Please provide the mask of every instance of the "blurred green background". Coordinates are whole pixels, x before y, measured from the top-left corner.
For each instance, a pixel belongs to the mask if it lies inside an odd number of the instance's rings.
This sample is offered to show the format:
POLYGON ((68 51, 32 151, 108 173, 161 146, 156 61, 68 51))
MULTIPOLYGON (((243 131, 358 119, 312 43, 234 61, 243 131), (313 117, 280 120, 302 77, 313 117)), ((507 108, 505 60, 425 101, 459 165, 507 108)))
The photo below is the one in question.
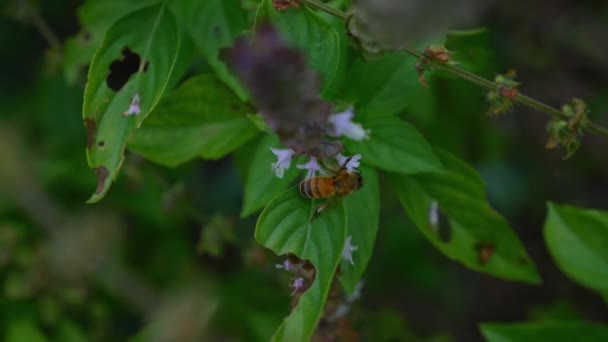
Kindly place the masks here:
MULTIPOLYGON (((256 245, 252 237, 256 217, 239 219, 248 146, 241 148, 234 157, 213 161, 194 161, 174 169, 163 168, 129 152, 116 184, 104 200, 92 206, 84 203, 96 185, 95 175, 87 168, 84 150, 85 134, 81 111, 86 69, 70 84, 63 75, 61 43, 80 31, 76 11, 83 1, 58 0, 41 2, 1 1, 0 31, 2 72, 0 95, 0 339, 8 341, 73 341, 146 340, 153 336, 163 341, 216 340, 220 341, 267 340, 289 309, 289 276, 275 270, 275 264, 283 261, 256 245), (44 36, 49 29, 57 39, 57 45, 44 36)), ((470 271, 438 254, 407 219, 391 189, 383 189, 381 224, 374 254, 364 278, 363 297, 351 307, 350 328, 358 332, 362 340, 387 341, 416 340, 447 341, 480 341, 479 322, 557 319, 608 322, 608 309, 599 296, 575 284, 559 271, 547 251, 542 234, 546 200, 608 210, 608 140, 588 134, 577 154, 566 162, 561 159, 565 152, 545 150, 547 116, 519 106, 511 113, 492 120, 484 116, 487 106, 481 89, 445 75, 426 75, 430 87, 417 89, 403 117, 414 123, 431 143, 447 149, 472 164, 484 177, 492 204, 509 220, 537 265, 544 282, 540 287, 504 281, 470 271)), ((488 29, 473 46, 453 40, 456 60, 467 61, 467 48, 488 48, 483 63, 472 64, 478 73, 488 77, 511 68, 517 69, 524 93, 557 107, 575 97, 587 100, 593 121, 608 126, 608 4, 602 1, 515 1, 492 4, 476 21, 488 29)), ((209 70, 203 61, 198 62, 199 71, 209 70)))

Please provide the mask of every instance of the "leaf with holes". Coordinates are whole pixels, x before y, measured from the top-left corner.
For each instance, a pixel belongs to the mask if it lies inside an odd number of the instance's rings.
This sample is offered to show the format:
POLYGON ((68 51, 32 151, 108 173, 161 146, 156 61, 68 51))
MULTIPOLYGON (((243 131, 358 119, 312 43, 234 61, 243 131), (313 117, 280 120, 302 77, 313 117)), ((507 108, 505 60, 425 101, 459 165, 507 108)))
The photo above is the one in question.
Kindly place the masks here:
MULTIPOLYGON (((384 170, 408 174, 413 174, 423 172, 436 172, 441 171, 442 165, 432 149, 420 133, 411 125, 393 116, 383 115, 368 115, 363 117, 361 122, 364 128, 371 130, 370 138, 362 141, 346 140, 345 145, 348 151, 355 151, 363 156, 362 162, 384 170)), ((358 117, 354 117, 357 122, 358 117)))
POLYGON ((323 212, 310 223, 309 218, 319 204, 319 201, 312 201, 301 196, 296 186, 285 191, 272 200, 260 215, 256 226, 255 237, 258 242, 273 251, 278 255, 292 253, 303 259, 309 260, 316 267, 316 276, 310 288, 301 295, 298 304, 284 320, 275 333, 273 340, 278 341, 305 341, 309 340, 321 316, 328 293, 335 273, 341 258, 346 236, 346 218, 343 206, 339 203, 336 207, 323 212))
POLYGON ((137 129, 129 139, 128 144, 129 149, 140 154, 153 161, 169 166, 174 166, 197 157, 209 159, 217 159, 223 157, 241 145, 254 137, 259 131, 255 125, 247 116, 253 111, 244 103, 225 85, 214 75, 200 75, 187 80, 175 91, 164 97, 148 117, 141 128, 137 129))
POLYGON ((360 170, 364 185, 361 189, 343 198, 346 211, 348 224, 347 231, 347 235, 352 236, 351 244, 358 248, 352 253, 354 265, 344 259, 341 264, 341 272, 342 270, 341 282, 347 293, 352 294, 366 269, 369 261, 372 255, 379 223, 380 205, 380 198, 379 181, 377 171, 373 168, 362 164, 360 170))
POLYGON ((96 51, 103 40, 104 35, 110 26, 122 17, 142 8, 158 2, 158 0, 133 0, 129 1, 119 0, 88 0, 81 5, 77 10, 77 14, 81 29, 81 31, 76 35, 66 39, 64 51, 64 70, 65 76, 69 83, 73 83, 77 79, 80 68, 90 63, 96 51))
POLYGON ((236 38, 246 32, 249 26, 246 12, 242 8, 242 0, 206 0, 204 1, 181 1, 173 3, 177 16, 184 24, 199 51, 203 54, 210 66, 215 72, 218 78, 228 85, 242 99, 246 99, 247 95, 240 83, 229 71, 225 64, 219 57, 219 51, 225 47, 231 46, 236 38))
POLYGON ((180 44, 180 37, 175 19, 163 3, 137 11, 118 21, 110 28, 94 58, 91 65, 84 97, 83 113, 87 134, 87 157, 89 166, 95 170, 98 178, 98 188, 88 201, 89 203, 98 201, 107 193, 120 168, 127 139, 133 130, 140 126, 146 117, 156 105, 164 91, 176 61, 180 44))
POLYGON ((323 18, 314 11, 304 5, 299 8, 291 8, 280 12, 272 7, 272 0, 264 0, 260 3, 256 19, 256 25, 268 20, 280 33, 283 38, 296 47, 302 49, 307 56, 310 67, 321 74, 323 83, 323 92, 327 92, 333 84, 337 74, 340 57, 340 51, 339 36, 332 26, 323 18))
POLYGON ((290 169, 286 169, 282 178, 277 177, 271 168, 271 164, 277 161, 277 157, 271 152, 270 148, 283 149, 276 135, 268 135, 262 139, 255 151, 252 162, 250 164, 245 184, 243 206, 241 213, 242 218, 248 216, 261 209, 280 193, 289 187, 302 172, 294 166, 298 160, 292 160, 290 169))
POLYGON ((566 321, 561 322, 557 321, 553 322, 536 322, 514 323, 505 324, 503 323, 482 323, 480 329, 482 334, 488 342, 509 342, 532 341, 547 341, 558 342, 562 341, 566 342, 573 341, 608 341, 608 325, 604 325, 586 322, 566 321))
POLYGON ((551 254, 562 271, 579 283, 587 287, 597 290, 605 296, 608 295, 608 212, 588 209, 583 209, 548 202, 548 215, 544 227, 545 240, 551 254))
POLYGON ((428 173, 410 176, 395 174, 388 176, 410 218, 428 240, 438 249, 447 256, 474 270, 507 279, 531 283, 541 283, 540 278, 533 263, 518 238, 504 218, 492 209, 487 201, 483 184, 478 174, 463 162, 446 152, 438 151, 437 152, 446 168, 442 173, 428 173))

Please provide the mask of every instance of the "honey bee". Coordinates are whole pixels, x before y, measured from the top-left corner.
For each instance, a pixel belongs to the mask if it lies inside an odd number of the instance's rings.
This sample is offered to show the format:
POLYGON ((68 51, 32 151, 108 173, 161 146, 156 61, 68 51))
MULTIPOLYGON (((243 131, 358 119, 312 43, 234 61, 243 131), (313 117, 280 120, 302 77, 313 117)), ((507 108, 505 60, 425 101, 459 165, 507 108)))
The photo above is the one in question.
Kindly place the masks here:
POLYGON ((311 219, 325 209, 332 199, 343 197, 359 189, 363 186, 363 179, 361 175, 358 171, 347 171, 346 166, 352 157, 348 157, 337 171, 330 168, 324 167, 334 174, 333 176, 322 176, 309 178, 302 181, 299 186, 299 190, 302 196, 307 198, 316 199, 328 198, 327 201, 317 208, 311 219))

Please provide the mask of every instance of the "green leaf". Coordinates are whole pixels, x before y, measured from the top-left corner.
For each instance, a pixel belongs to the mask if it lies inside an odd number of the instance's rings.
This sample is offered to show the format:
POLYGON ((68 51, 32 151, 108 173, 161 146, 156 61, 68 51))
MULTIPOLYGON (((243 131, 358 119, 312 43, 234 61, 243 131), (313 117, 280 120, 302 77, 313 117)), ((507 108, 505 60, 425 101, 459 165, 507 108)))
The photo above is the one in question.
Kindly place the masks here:
POLYGON ((64 54, 64 74, 68 83, 72 83, 76 81, 80 68, 90 63, 96 51, 103 40, 104 35, 110 26, 122 17, 142 8, 158 2, 158 0, 134 0, 130 1, 116 0, 89 0, 77 9, 77 15, 82 29, 77 35, 67 38, 65 43, 64 54))
POLYGON ((345 144, 347 150, 362 154, 362 162, 388 171, 397 172, 407 174, 413 174, 423 172, 439 172, 442 168, 441 163, 422 135, 411 125, 393 116, 379 115, 369 115, 362 118, 363 128, 371 130, 370 138, 365 140, 357 141, 346 139, 345 144))
POLYGON ((464 163, 446 152, 437 151, 446 168, 444 172, 440 173, 409 176, 390 173, 389 178, 410 218, 428 240, 445 255, 460 262, 471 269, 506 279, 540 284, 540 278, 533 263, 518 238, 504 218, 492 209, 487 201, 484 188, 478 174, 464 163), (437 215, 431 215, 432 202, 437 203, 438 213, 447 219, 437 221, 437 215))
POLYGON ((338 71, 340 58, 340 46, 338 34, 329 23, 314 11, 303 5, 299 9, 293 8, 282 11, 278 11, 272 7, 272 0, 263 0, 260 5, 256 19, 256 25, 268 20, 280 33, 287 41, 296 47, 302 49, 307 56, 310 67, 320 73, 323 81, 323 92, 327 92, 333 84, 338 71))
POLYGON ((149 116, 141 128, 137 129, 129 139, 128 144, 129 149, 142 155, 148 159, 169 166, 175 166, 197 157, 209 159, 217 159, 223 157, 255 136, 259 131, 247 116, 253 111, 214 75, 199 75, 188 80, 176 90, 164 97, 149 116))
POLYGON ((348 78, 343 86, 344 96, 348 101, 353 102, 358 113, 367 113, 371 112, 393 114, 402 110, 412 103, 416 103, 417 98, 411 96, 418 93, 420 87, 415 65, 416 59, 403 53, 393 52, 395 53, 386 53, 378 60, 370 62, 364 60, 361 56, 357 56, 348 68, 348 78))
POLYGON ((482 334, 488 342, 504 342, 549 341, 555 342, 564 341, 586 341, 591 342, 595 341, 599 342, 608 340, 608 326, 584 322, 579 322, 566 321, 562 322, 533 322, 505 324, 501 323, 482 323, 480 329, 482 334))
POLYGON ((256 225, 255 237, 258 242, 273 251, 278 255, 292 253, 303 259, 309 260, 316 267, 316 276, 310 288, 302 294, 297 305, 282 323, 274 335, 273 340, 278 341, 305 341, 309 340, 322 313, 324 306, 335 272, 340 261, 346 234, 346 218, 343 206, 339 204, 335 209, 325 211, 311 222, 309 219, 319 203, 302 197, 297 187, 293 187, 283 192, 271 201, 261 214, 256 225))
POLYGON ((185 24, 186 28, 198 49, 203 55, 217 76, 233 90, 244 101, 247 97, 246 92, 235 77, 231 74, 224 62, 220 60, 219 53, 222 48, 230 46, 238 36, 245 33, 248 27, 248 21, 246 13, 242 8, 241 0, 206 0, 204 1, 181 1, 175 6, 177 15, 185 24))
POLYGON ((3 340, 7 342, 21 342, 25 341, 30 342, 44 342, 48 340, 41 331, 38 326, 31 321, 23 319, 9 321, 6 326, 6 331, 3 340))
POLYGON ((290 186, 301 172, 295 166, 297 160, 292 160, 291 167, 285 171, 283 178, 277 178, 271 168, 271 164, 276 162, 276 156, 271 152, 270 147, 279 149, 283 148, 276 135, 267 135, 258 145, 249 168, 249 172, 247 176, 245 185, 243 207, 241 213, 242 218, 248 216, 261 209, 280 193, 290 186))
POLYGON ((560 205, 548 202, 548 214, 544 228, 544 234, 547 245, 551 254, 562 271, 579 283, 585 286, 596 290, 604 294, 608 293, 608 212, 588 209, 583 209, 565 205, 560 205))
POLYGON ((360 169, 364 184, 361 189, 343 198, 347 216, 348 228, 348 235, 352 236, 352 245, 357 246, 357 250, 353 254, 354 265, 345 260, 342 261, 341 266, 342 275, 340 279, 347 293, 352 294, 366 269, 369 261, 372 255, 379 223, 380 205, 380 195, 378 175, 374 168, 362 165, 360 169))
POLYGON ((87 157, 89 166, 95 169, 98 177, 98 188, 87 202, 95 202, 103 198, 117 175, 123 160, 123 154, 127 139, 133 130, 139 126, 156 105, 164 91, 173 69, 180 45, 180 36, 173 16, 163 4, 146 8, 133 13, 115 23, 106 34, 104 41, 94 58, 89 71, 89 79, 85 91, 83 113, 87 130, 87 157), (141 112, 137 115, 125 115, 135 95, 139 95, 141 112), (128 80, 122 77, 129 75, 128 80))

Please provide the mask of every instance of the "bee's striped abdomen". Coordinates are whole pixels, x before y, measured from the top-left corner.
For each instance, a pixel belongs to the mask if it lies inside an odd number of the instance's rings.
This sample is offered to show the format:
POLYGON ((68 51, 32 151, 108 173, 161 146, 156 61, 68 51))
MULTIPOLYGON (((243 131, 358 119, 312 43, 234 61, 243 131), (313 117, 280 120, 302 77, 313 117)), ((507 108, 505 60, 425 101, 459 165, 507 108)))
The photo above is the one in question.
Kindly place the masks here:
POLYGON ((313 178, 307 179, 300 183, 299 189, 302 196, 309 198, 322 198, 329 197, 333 196, 335 191, 333 178, 329 177, 317 177, 313 178))

